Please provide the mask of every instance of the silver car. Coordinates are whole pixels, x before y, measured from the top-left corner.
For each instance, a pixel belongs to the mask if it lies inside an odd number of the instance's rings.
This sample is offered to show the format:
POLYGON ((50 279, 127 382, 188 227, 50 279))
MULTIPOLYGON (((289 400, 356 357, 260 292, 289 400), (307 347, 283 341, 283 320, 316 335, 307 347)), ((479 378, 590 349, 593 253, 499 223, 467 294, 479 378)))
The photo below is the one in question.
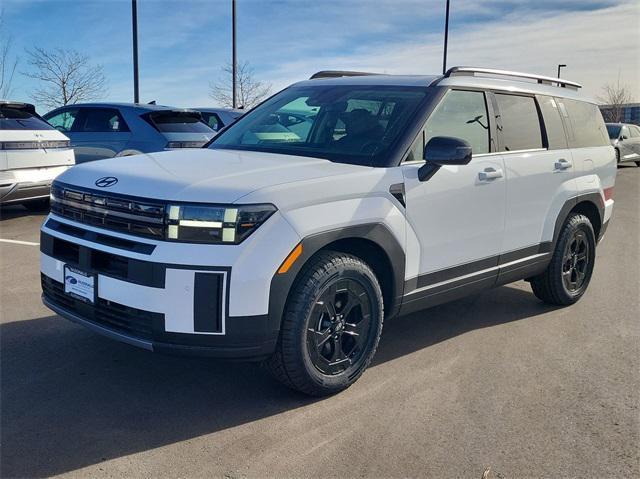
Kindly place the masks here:
POLYGON ((181 148, 200 148, 215 136, 215 131, 203 122, 201 114, 196 110, 178 109, 166 106, 119 103, 91 103, 70 105, 49 112, 44 117, 51 125, 68 136, 75 151, 77 163, 119 156, 127 156, 143 153, 148 153, 181 148))
POLYGON ((618 164, 632 161, 640 168, 640 127, 631 124, 617 123, 608 123, 606 124, 611 143, 615 149, 618 164))

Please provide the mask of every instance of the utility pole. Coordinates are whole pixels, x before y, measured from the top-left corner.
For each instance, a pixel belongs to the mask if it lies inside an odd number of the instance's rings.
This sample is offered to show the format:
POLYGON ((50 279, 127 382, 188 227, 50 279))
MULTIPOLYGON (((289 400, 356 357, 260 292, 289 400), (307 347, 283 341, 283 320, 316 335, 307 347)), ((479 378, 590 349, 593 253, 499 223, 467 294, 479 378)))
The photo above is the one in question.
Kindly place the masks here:
POLYGON ((449 18, 450 4, 450 0, 446 0, 446 9, 445 24, 444 43, 443 64, 442 73, 445 74, 446 72, 447 56, 448 40, 449 18))
POLYGON ((232 0, 232 106, 234 109, 237 108, 237 70, 236 47, 236 0, 232 0))
POLYGON ((566 67, 568 66, 565 64, 558 64, 557 74, 557 78, 560 78, 560 74, 561 68, 566 67))
POLYGON ((134 103, 139 103, 139 87, 138 64, 138 44, 137 21, 137 0, 132 0, 132 23, 133 45, 133 68, 134 90, 134 103))

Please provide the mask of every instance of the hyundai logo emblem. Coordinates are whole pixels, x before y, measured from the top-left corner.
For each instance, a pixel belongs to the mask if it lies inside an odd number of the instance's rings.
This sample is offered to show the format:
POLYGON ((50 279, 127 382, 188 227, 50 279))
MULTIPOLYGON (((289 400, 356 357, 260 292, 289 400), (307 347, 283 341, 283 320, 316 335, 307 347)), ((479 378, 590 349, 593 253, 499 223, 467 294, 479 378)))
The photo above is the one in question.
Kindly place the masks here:
POLYGON ((107 177, 102 177, 95 181, 95 185, 102 188, 110 187, 114 185, 118 182, 118 178, 109 176, 107 177))

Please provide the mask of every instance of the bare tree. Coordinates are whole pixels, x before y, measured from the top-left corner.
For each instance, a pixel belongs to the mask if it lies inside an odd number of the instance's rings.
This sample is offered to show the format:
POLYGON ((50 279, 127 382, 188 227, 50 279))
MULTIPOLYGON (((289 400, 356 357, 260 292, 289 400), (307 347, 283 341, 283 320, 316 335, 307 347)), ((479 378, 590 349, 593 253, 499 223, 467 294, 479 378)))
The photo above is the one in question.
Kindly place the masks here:
POLYGON ((32 67, 31 71, 24 72, 23 75, 41 81, 44 85, 32 92, 32 98, 37 102, 49 108, 54 108, 83 101, 96 99, 106 94, 106 79, 101 65, 90 65, 89 57, 74 50, 55 49, 49 51, 36 46, 33 50, 27 50, 27 63, 32 67))
POLYGON ((8 99, 11 95, 13 90, 12 85, 13 80, 19 61, 19 57, 15 56, 12 56, 12 38, 9 34, 5 33, 4 20, 4 16, 2 11, 0 11, 0 98, 8 99))
MULTIPOLYGON (((269 94, 271 90, 271 86, 255 79, 253 68, 252 69, 247 61, 239 64, 237 68, 237 105, 247 109, 251 108, 257 104, 269 94)), ((232 88, 232 65, 228 64, 221 69, 221 75, 219 80, 210 84, 210 96, 223 107, 233 107, 232 88)))
POLYGON ((631 94, 627 86, 621 83, 619 75, 616 83, 608 83, 603 88, 603 95, 598 98, 604 105, 601 109, 605 122, 621 122, 623 118, 623 106, 632 100, 631 94))

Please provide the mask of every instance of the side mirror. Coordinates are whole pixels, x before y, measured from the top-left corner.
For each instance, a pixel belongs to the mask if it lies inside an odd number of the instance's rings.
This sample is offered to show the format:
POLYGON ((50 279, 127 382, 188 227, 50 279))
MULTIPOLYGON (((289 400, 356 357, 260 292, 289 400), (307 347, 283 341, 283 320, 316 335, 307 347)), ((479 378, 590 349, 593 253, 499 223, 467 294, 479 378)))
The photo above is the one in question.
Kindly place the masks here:
POLYGON ((619 141, 621 141, 629 138, 625 135, 621 135, 619 139, 619 141))
POLYGON ((440 136, 429 140, 424 149, 424 158, 426 162, 418 171, 418 177, 420 181, 425 181, 432 177, 441 166, 450 165, 466 165, 472 160, 472 147, 468 142, 460 138, 440 136))

